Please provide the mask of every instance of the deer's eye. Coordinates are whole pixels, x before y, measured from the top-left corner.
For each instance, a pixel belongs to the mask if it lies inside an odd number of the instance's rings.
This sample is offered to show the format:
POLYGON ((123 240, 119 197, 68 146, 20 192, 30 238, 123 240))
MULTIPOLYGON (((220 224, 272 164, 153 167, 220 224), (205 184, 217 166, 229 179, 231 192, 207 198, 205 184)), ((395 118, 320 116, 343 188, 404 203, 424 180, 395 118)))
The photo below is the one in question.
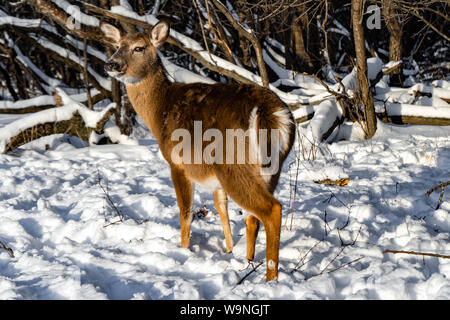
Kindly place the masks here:
POLYGON ((134 52, 143 52, 145 49, 145 47, 135 47, 134 50, 134 52))

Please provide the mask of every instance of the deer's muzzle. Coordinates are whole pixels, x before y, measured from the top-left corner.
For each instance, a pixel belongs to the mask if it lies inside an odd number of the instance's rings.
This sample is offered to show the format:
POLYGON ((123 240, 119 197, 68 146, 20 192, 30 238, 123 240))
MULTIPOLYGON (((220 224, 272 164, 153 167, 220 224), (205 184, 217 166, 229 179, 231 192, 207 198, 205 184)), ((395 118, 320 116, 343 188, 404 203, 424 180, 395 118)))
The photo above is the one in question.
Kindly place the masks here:
POLYGON ((115 61, 111 61, 111 60, 106 63, 105 62, 104 68, 106 72, 111 73, 123 73, 124 71, 124 65, 115 61))

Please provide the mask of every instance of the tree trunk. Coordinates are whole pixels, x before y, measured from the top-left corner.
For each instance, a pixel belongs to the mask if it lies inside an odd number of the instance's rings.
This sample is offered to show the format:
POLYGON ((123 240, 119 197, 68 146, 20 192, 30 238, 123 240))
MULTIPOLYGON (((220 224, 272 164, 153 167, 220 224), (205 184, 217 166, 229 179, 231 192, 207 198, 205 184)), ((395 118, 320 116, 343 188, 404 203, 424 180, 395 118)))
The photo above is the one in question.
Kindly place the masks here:
POLYGON ((290 21, 290 29, 285 33, 286 37, 285 45, 286 49, 285 53, 286 63, 286 68, 296 71, 301 72, 313 73, 314 65, 310 56, 307 50, 307 40, 304 36, 304 32, 308 34, 308 26, 309 22, 305 4, 302 4, 292 13, 286 10, 284 19, 290 21))
POLYGON ((363 24, 364 0, 352 0, 352 21, 356 58, 357 75, 361 96, 361 101, 363 108, 363 115, 362 124, 365 130, 365 138, 368 139, 372 137, 376 131, 377 123, 372 94, 368 81, 367 72, 367 65, 365 47, 365 42, 363 24))
POLYGON ((301 60, 299 61, 293 61, 293 65, 296 71, 311 72, 313 69, 313 64, 311 58, 306 50, 305 42, 303 36, 301 22, 297 22, 295 17, 292 22, 291 28, 292 36, 291 34, 292 47, 295 49, 294 54, 295 60, 301 60))
MULTIPOLYGON (((389 61, 398 61, 402 60, 402 26, 400 22, 399 17, 395 9, 393 0, 382 0, 382 8, 385 21, 390 34, 389 45, 389 61)), ((390 79, 392 85, 401 85, 402 83, 401 74, 402 76, 402 68, 400 64, 399 67, 391 74, 390 79)))

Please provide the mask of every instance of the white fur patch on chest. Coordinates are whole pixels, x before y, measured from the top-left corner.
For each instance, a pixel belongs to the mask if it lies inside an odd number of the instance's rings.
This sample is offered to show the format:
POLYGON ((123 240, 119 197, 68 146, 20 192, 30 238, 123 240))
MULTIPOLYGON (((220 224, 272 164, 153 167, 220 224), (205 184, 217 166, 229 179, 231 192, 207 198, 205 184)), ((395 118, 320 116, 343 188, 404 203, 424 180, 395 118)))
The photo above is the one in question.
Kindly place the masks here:
POLYGON ((139 79, 133 76, 128 76, 123 75, 119 76, 116 76, 116 80, 117 79, 127 85, 134 85, 139 84, 142 80, 143 79, 139 79))
POLYGON ((211 177, 202 181, 196 181, 196 185, 197 184, 204 189, 210 191, 210 190, 213 191, 222 188, 219 181, 216 177, 211 177))

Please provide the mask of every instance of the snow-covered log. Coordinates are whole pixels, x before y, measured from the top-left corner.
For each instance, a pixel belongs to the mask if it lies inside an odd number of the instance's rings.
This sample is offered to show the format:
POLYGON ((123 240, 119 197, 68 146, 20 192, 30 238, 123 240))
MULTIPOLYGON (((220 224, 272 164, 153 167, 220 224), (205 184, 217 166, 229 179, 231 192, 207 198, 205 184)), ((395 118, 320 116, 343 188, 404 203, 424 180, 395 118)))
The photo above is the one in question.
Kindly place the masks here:
POLYGON ((76 136, 85 141, 91 142, 93 133, 100 135, 104 134, 114 142, 123 138, 114 136, 118 134, 115 130, 108 129, 112 136, 109 136, 105 129, 105 125, 114 113, 115 104, 113 103, 100 112, 94 111, 75 101, 65 94, 62 90, 58 89, 57 91, 61 98, 63 106, 45 110, 29 115, 0 128, 0 152, 5 153, 18 147, 19 146, 42 137, 59 133, 72 135, 76 136))
POLYGON ((448 103, 450 103, 450 90, 447 88, 438 88, 433 86, 429 86, 422 83, 418 84, 416 84, 412 86, 409 90, 409 94, 410 93, 414 95, 431 95, 439 98, 447 102, 448 103))
POLYGON ((423 106, 395 103, 386 103, 386 109, 382 110, 383 106, 378 106, 377 115, 383 122, 386 122, 398 124, 413 124, 430 125, 445 126, 450 125, 450 107, 423 106))
POLYGON ((338 105, 334 99, 324 101, 319 104, 315 113, 313 117, 308 125, 307 132, 307 138, 311 143, 318 144, 327 139, 331 134, 334 129, 342 120, 342 109, 338 105))

